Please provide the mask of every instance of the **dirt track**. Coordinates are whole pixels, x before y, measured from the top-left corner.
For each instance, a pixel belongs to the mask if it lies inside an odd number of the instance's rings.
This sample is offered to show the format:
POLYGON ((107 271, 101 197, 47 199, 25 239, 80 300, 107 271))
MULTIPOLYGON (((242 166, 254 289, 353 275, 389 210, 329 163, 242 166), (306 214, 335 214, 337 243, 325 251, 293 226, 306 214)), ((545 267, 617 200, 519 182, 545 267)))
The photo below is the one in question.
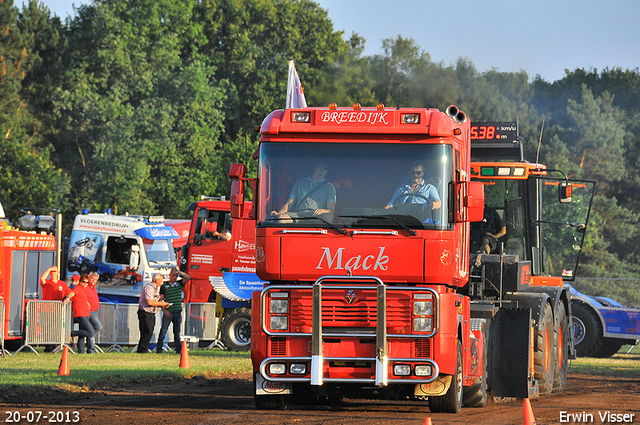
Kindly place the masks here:
MULTIPOLYGON (((20 411, 22 415, 39 411, 48 416, 55 411, 62 420, 68 416, 72 422, 76 411, 82 424, 134 424, 139 425, 156 424, 259 424, 263 425, 288 424, 423 424, 426 417, 431 417, 433 424, 523 424, 523 400, 497 403, 492 401, 485 409, 465 408, 459 415, 431 414, 424 402, 406 402, 347 400, 337 406, 294 406, 284 411, 256 411, 253 402, 251 376, 243 375, 209 379, 200 377, 159 382, 153 385, 146 384, 121 390, 95 390, 70 394, 65 392, 40 394, 29 400, 11 398, 11 404, 0 403, 1 423, 11 418, 6 412, 20 411)), ((634 415, 632 423, 640 424, 640 379, 608 378, 586 375, 570 375, 565 394, 531 401, 537 424, 582 423, 601 423, 599 414, 611 413, 634 415), (593 415, 593 421, 566 422, 568 416, 560 417, 564 415, 586 413, 593 415)), ((38 423, 49 422, 42 419, 38 423)), ((24 419, 21 423, 30 423, 24 419)))

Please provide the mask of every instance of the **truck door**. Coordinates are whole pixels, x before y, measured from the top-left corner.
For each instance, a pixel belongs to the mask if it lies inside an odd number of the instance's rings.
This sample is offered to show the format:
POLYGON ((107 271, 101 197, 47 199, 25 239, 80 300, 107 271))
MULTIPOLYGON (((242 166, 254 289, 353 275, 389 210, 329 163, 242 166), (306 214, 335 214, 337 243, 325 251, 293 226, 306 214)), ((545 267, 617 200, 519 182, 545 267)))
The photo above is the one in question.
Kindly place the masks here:
POLYGON ((187 273, 192 277, 191 294, 191 302, 208 302, 211 291, 211 286, 209 282, 209 276, 221 276, 223 272, 230 271, 232 262, 233 237, 230 242, 217 235, 233 235, 232 222, 228 211, 211 210, 203 208, 197 211, 196 222, 193 234, 193 242, 189 248, 188 255, 188 268, 187 273))
POLYGON ((566 181, 564 179, 534 178, 529 181, 530 193, 539 195, 534 198, 539 200, 539 204, 532 203, 530 212, 532 219, 532 262, 534 275, 560 276, 566 281, 573 281, 580 255, 595 189, 595 181, 569 181, 573 194, 571 201, 566 203, 559 202, 558 195, 558 186, 566 181))

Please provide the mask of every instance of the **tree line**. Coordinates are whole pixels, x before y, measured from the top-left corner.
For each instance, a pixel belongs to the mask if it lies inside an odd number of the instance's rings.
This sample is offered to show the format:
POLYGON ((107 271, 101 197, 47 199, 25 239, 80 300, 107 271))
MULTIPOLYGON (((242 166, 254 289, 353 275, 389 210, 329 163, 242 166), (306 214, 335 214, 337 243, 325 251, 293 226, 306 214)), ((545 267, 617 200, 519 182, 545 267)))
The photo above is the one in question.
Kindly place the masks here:
POLYGON ((285 106, 288 59, 295 59, 309 105, 350 104, 446 108, 455 103, 475 121, 519 121, 527 159, 565 170, 571 177, 599 181, 579 274, 594 277, 635 277, 640 266, 638 231, 640 175, 639 113, 640 71, 619 68, 566 70, 563 78, 552 83, 523 72, 478 71, 470 60, 464 57, 449 65, 431 59, 427 46, 418 46, 412 38, 399 37, 383 40, 379 54, 363 56, 366 39, 335 30, 327 12, 312 0, 94 0, 77 8, 74 15, 61 20, 39 1, 31 0, 20 9, 10 0, 0 0, 0 180, 0 199, 7 214, 14 217, 22 206, 61 208, 67 228, 80 209, 150 215, 160 214, 173 218, 186 217, 186 206, 203 194, 220 196, 229 193, 228 167, 231 162, 244 162, 254 171, 257 164, 250 159, 259 141, 254 129, 270 111, 285 106))

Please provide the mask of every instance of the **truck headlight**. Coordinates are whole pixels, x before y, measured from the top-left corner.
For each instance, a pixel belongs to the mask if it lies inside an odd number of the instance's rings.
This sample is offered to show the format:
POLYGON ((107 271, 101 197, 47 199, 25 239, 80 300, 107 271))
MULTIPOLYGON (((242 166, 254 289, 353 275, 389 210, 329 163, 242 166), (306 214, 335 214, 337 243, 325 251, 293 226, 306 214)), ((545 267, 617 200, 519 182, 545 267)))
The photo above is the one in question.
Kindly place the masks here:
POLYGON ((414 315, 428 315, 428 316, 432 315, 433 309, 433 305, 431 301, 414 301, 414 315))
POLYGON ((431 332, 432 330, 432 318, 428 317, 427 318, 421 317, 418 317, 414 318, 414 331, 419 332, 431 332))
POLYGON ((415 368, 415 372, 414 372, 416 376, 431 376, 432 372, 432 369, 430 365, 416 365, 415 368))
POLYGON ((269 364, 269 373, 273 375, 284 375, 286 372, 286 364, 280 363, 273 363, 269 364))
POLYGON ((286 316, 271 316, 270 319, 270 328, 273 330, 287 330, 288 328, 288 317, 286 316))
POLYGON ((274 314, 287 314, 288 312, 288 299, 273 299, 273 297, 270 301, 270 312, 274 314))
POLYGON ((296 363, 292 363, 289 368, 290 374, 301 375, 307 374, 306 373, 306 364, 302 363, 303 364, 296 363))
POLYGON ((409 376, 411 373, 411 369, 410 365, 402 364, 397 364, 399 365, 394 365, 394 375, 399 376, 409 376))

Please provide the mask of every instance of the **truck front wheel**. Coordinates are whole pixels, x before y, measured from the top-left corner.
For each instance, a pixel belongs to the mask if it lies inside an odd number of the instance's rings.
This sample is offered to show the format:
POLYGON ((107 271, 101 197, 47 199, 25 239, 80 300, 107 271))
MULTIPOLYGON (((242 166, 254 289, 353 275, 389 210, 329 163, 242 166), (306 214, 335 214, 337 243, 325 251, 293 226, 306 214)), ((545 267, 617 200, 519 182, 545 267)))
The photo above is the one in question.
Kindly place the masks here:
POLYGON ((250 308, 244 307, 234 309, 223 317, 220 324, 221 339, 225 347, 231 351, 249 351, 251 343, 251 315, 250 308))
POLYGON ((429 396, 429 408, 432 413, 459 413, 462 407, 463 397, 463 374, 462 351, 460 343, 458 343, 457 352, 457 362, 455 375, 452 378, 451 384, 446 394, 442 396, 429 396))
POLYGON ((572 312, 573 330, 574 344, 578 357, 594 357, 599 351, 603 343, 602 330, 602 326, 595 312, 587 305, 580 303, 572 303, 572 312))

